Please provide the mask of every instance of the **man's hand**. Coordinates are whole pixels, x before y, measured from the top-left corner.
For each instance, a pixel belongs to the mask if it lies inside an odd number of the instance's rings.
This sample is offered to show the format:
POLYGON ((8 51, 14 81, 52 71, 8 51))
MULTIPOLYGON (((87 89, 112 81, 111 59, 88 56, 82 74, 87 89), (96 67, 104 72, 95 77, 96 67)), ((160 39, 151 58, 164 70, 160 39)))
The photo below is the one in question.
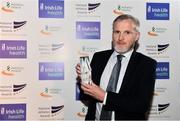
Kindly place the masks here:
POLYGON ((81 88, 84 92, 85 94, 89 95, 102 102, 103 102, 105 95, 106 92, 101 88, 97 86, 97 85, 92 82, 92 84, 89 84, 81 83, 81 88))
MULTIPOLYGON (((86 84, 82 82, 81 83, 81 88, 84 92, 85 94, 89 95, 102 102, 103 102, 104 98, 106 92, 102 89, 92 82, 91 84, 86 84)), ((79 63, 78 63, 75 68, 76 69, 77 77, 78 80, 81 81, 81 68, 79 63)))

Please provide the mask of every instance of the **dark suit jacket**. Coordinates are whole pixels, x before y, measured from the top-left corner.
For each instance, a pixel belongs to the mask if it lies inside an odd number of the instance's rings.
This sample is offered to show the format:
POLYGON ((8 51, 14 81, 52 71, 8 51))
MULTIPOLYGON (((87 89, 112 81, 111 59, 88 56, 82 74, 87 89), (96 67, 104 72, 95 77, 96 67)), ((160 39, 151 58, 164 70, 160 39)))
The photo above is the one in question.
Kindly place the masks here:
MULTIPOLYGON (((108 92, 107 94, 107 98, 105 108, 106 110, 115 111, 115 119, 118 120, 132 120, 130 119, 137 120, 142 120, 146 119, 145 115, 148 110, 150 106, 153 94, 154 88, 155 83, 156 61, 140 53, 134 51, 131 57, 125 73, 121 87, 119 93, 108 92)), ((95 53, 93 57, 91 62, 92 74, 92 79, 95 84, 99 85, 100 83, 100 79, 104 69, 110 57, 113 52, 113 50, 105 50, 107 51, 103 51, 95 53)), ((86 120, 94 120, 95 118, 96 104, 98 101, 88 96, 87 97, 89 101, 88 107, 88 111, 86 116, 86 120)))

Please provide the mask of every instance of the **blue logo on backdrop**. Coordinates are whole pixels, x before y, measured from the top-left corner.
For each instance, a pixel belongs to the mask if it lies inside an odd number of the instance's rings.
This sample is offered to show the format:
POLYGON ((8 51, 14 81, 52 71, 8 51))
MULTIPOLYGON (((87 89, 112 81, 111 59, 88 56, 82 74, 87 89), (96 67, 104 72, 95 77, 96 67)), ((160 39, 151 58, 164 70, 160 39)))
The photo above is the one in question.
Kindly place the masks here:
POLYGON ((64 18, 64 0, 39 0, 39 17, 42 18, 64 18))
POLYGON ((18 121, 26 121, 26 104, 0 104, 0 120, 3 121, 15 121, 13 120, 18 121))
POLYGON ((79 39, 100 39, 100 22, 76 22, 76 38, 79 39))
POLYGON ((58 62, 40 62, 39 65, 39 80, 64 80, 64 63, 58 62))
POLYGON ((149 20, 169 20, 169 3, 147 3, 146 6, 146 19, 149 20))
POLYGON ((159 62, 157 63, 156 74, 156 79, 169 79, 169 62, 159 62))

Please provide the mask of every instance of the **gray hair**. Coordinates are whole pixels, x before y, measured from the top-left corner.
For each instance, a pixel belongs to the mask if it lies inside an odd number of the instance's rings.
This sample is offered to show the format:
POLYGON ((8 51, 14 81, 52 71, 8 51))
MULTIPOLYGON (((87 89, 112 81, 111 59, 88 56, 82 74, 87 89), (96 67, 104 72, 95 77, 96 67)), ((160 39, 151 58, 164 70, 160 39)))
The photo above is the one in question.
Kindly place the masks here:
POLYGON ((131 15, 127 14, 123 14, 119 16, 114 19, 113 24, 113 29, 114 27, 115 22, 119 21, 128 20, 129 19, 130 21, 131 19, 134 24, 135 26, 135 31, 139 32, 140 23, 139 20, 131 15))

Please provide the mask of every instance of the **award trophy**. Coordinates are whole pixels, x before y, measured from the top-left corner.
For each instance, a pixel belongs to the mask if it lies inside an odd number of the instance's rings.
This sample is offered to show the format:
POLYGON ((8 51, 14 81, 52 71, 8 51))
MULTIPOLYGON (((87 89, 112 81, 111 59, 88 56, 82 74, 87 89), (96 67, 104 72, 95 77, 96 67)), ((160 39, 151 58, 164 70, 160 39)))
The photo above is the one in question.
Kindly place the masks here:
POLYGON ((91 84, 92 83, 91 76, 91 69, 90 65, 89 56, 83 56, 81 57, 80 58, 81 72, 81 79, 82 83, 91 84))

